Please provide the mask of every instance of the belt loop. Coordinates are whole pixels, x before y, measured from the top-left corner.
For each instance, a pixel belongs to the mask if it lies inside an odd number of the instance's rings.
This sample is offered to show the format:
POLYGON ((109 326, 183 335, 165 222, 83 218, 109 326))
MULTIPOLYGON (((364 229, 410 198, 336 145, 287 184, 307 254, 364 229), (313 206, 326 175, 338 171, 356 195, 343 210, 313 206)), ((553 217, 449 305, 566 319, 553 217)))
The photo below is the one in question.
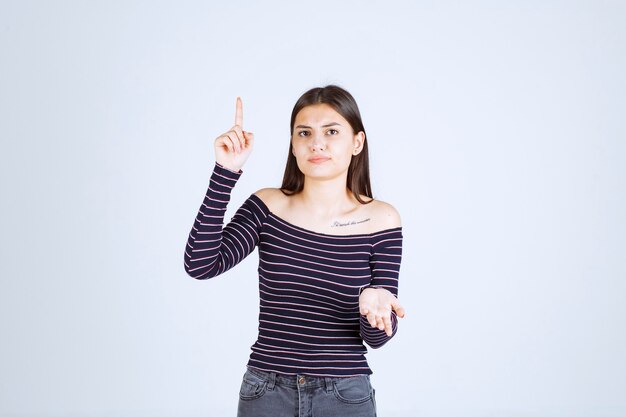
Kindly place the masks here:
POLYGON ((273 390, 274 386, 275 386, 276 374, 275 372, 270 372, 269 375, 269 379, 267 387, 269 390, 273 390))
POLYGON ((326 391, 327 392, 332 392, 334 387, 333 386, 333 379, 329 377, 325 377, 326 391))

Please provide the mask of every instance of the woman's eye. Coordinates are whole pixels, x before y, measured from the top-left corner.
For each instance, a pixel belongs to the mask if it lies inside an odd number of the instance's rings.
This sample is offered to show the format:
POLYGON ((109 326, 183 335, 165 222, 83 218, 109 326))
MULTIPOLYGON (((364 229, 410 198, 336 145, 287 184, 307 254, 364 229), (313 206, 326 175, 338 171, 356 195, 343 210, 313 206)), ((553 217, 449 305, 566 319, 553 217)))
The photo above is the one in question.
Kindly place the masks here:
MULTIPOLYGON (((305 136, 309 136, 310 131, 301 131, 296 134, 301 137, 305 136)), ((335 135, 339 133, 336 129, 330 129, 326 132, 328 132, 332 135, 335 135)))

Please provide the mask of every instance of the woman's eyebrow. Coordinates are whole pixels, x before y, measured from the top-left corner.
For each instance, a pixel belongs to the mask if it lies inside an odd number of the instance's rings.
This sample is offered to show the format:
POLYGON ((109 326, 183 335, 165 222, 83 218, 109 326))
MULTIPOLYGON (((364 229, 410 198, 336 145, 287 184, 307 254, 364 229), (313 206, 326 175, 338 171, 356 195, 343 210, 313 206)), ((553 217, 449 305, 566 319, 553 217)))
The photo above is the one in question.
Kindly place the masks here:
MULTIPOLYGON (((340 124, 336 122, 332 122, 332 123, 327 124, 320 127, 328 127, 336 125, 341 126, 340 124)), ((311 128, 310 126, 304 125, 299 125, 295 127, 298 128, 311 128)))

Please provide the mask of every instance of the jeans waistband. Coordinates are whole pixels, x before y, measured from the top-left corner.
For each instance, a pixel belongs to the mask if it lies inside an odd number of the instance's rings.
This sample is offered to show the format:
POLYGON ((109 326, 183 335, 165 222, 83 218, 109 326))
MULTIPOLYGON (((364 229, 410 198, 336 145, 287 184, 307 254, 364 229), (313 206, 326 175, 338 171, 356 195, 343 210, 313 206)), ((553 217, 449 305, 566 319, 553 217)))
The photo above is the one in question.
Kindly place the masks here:
MULTIPOLYGON (((329 390, 332 388, 333 381, 343 379, 346 377, 321 377, 305 375, 291 375, 281 374, 274 372, 265 371, 252 367, 248 366, 247 370, 251 373, 267 380, 270 381, 270 385, 277 385, 284 386, 296 389, 299 386, 305 386, 310 388, 319 387, 324 387, 329 390)), ((369 379, 369 375, 365 374, 361 376, 369 379)))

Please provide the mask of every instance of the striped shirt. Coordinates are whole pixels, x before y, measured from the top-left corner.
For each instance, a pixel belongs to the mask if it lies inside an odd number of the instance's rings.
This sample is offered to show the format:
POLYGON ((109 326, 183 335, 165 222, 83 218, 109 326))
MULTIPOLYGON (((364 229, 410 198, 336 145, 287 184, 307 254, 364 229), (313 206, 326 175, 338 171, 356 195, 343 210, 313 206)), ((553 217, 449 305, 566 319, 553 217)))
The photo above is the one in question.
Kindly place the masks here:
POLYGON ((223 227, 225 213, 232 189, 243 171, 234 172, 216 163, 210 179, 208 189, 190 232, 184 256, 185 271, 195 279, 207 279, 222 274, 240 262, 258 246, 259 254, 259 287, 260 301, 258 339, 251 347, 252 351, 247 366, 267 371, 291 375, 300 374, 315 376, 344 377, 372 373, 364 356, 367 352, 364 342, 372 348, 381 347, 396 334, 398 322, 395 312, 391 312, 392 335, 371 326, 366 317, 359 313, 359 294, 365 286, 385 287, 397 297, 402 245, 402 230, 401 226, 367 234, 334 235, 315 232, 290 223, 272 213, 260 198, 253 194, 241 205, 227 225, 223 227))

